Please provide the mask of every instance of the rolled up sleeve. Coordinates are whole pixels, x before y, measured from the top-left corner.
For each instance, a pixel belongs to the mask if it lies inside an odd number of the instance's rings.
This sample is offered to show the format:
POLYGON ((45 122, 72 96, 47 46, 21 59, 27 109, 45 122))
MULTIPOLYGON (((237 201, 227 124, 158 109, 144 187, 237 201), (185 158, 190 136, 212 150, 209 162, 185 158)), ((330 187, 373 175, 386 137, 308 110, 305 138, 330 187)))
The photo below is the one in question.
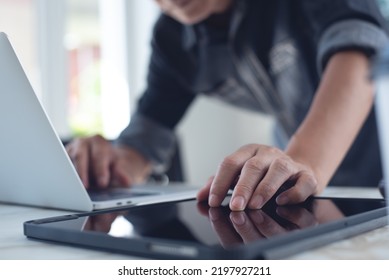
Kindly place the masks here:
POLYGON ((173 131, 138 113, 131 118, 130 123, 122 132, 114 143, 118 145, 123 145, 134 148, 146 158, 152 162, 156 171, 164 171, 170 162, 170 160, 174 152, 176 142, 176 138, 173 131))
POLYGON ((330 57, 337 52, 344 50, 360 50, 369 55, 373 55, 388 43, 388 36, 382 28, 369 22, 357 19, 346 20, 340 21, 328 27, 323 33, 319 40, 317 56, 317 65, 320 74, 325 67, 330 57))

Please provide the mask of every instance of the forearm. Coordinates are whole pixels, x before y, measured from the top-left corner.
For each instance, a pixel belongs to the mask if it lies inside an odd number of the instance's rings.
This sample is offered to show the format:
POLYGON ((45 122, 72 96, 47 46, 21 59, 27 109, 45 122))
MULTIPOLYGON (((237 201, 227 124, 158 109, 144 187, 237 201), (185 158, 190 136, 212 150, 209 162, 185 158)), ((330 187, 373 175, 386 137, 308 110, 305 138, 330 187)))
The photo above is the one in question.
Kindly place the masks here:
POLYGON ((304 121, 292 138, 285 152, 296 161, 307 165, 312 168, 318 182, 318 191, 321 191, 326 186, 352 144, 372 107, 373 101, 373 87, 368 78, 369 62, 367 57, 363 53, 347 51, 339 53, 335 55, 330 59, 310 110, 304 121))

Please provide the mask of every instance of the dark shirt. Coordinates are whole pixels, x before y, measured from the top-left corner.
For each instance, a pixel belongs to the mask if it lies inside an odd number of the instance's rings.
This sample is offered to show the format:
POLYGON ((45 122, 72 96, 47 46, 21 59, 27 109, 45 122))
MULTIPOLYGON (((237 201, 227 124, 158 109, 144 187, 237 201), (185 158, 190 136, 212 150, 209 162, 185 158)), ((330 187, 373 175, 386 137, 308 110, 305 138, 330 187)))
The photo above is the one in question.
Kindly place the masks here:
MULTIPOLYGON (((118 138, 118 143, 128 145, 137 149, 157 166, 162 166, 168 162, 174 145, 174 129, 198 94, 206 95, 249 110, 270 114, 276 118, 275 139, 277 146, 284 148, 287 142, 306 116, 320 81, 321 75, 330 57, 337 52, 347 50, 360 50, 368 56, 374 55, 387 41, 386 27, 375 2, 370 0, 301 0, 297 1, 283 0, 266 1, 250 0, 236 0, 231 10, 222 15, 216 15, 198 24, 190 26, 184 25, 165 15, 161 15, 154 28, 151 57, 146 90, 139 101, 138 108, 129 125, 118 138)), ((382 176, 374 112, 373 110, 349 152, 331 181, 332 185, 376 185, 382 176)))

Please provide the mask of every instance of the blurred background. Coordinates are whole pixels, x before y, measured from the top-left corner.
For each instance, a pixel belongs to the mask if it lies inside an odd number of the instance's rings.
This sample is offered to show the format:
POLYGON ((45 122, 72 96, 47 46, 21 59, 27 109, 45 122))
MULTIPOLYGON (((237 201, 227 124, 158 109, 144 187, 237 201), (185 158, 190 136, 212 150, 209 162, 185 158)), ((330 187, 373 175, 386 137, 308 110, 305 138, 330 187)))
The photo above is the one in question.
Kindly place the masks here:
MULTIPOLYGON (((51 120, 54 127, 62 139, 69 139, 77 136, 90 135, 98 133, 110 139, 115 138, 128 123, 137 101, 145 86, 145 80, 150 50, 149 45, 152 27, 160 12, 153 0, 0 0, 0 32, 6 32, 34 89, 51 120)), ((185 179, 190 183, 201 185, 215 172, 218 165, 223 158, 244 144, 255 143, 271 144, 272 119, 266 116, 236 109, 205 97, 199 97, 177 129, 177 133, 180 139, 181 155, 185 179)), ((377 0, 382 8, 383 14, 389 18, 389 0, 377 0)))

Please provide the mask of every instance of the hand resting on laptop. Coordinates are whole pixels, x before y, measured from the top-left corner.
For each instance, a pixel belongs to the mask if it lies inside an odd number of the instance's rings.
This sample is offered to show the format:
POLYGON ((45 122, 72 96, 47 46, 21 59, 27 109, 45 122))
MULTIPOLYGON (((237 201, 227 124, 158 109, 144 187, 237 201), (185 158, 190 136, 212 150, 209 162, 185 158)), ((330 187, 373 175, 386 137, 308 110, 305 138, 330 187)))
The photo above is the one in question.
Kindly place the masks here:
POLYGON ((151 172, 151 164, 140 154, 131 148, 112 145, 109 141, 98 135, 88 137, 78 138, 69 143, 66 147, 68 153, 85 187, 107 188, 109 186, 119 187, 124 186, 129 186, 135 184, 143 183, 151 172))

